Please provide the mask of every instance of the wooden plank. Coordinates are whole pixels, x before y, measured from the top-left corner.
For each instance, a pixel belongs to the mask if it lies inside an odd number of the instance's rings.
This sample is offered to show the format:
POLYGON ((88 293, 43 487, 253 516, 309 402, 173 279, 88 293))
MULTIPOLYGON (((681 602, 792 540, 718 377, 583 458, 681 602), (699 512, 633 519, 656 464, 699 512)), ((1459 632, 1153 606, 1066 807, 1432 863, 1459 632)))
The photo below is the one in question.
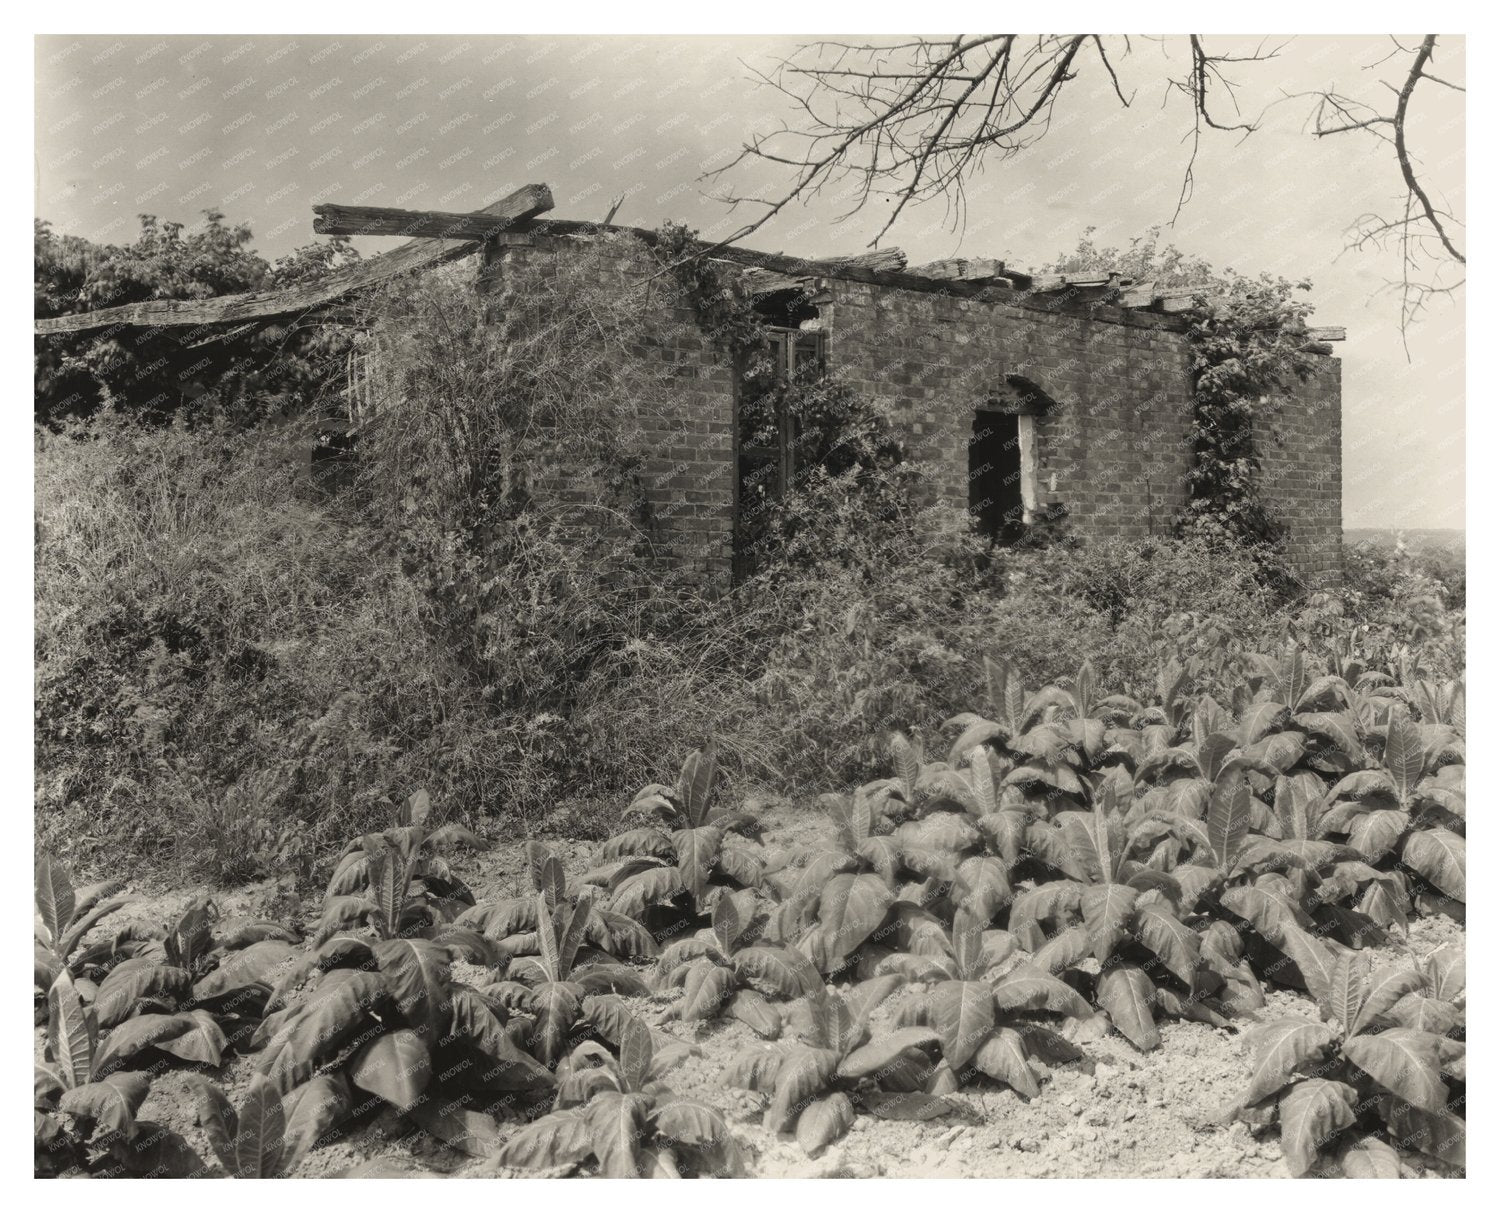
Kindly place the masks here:
POLYGON ((1156 295, 1156 284, 1155 280, 1137 283, 1125 288, 1121 292, 1119 302, 1121 306, 1133 308, 1140 307, 1150 307, 1156 295))
MULTIPOLYGON (((754 294, 763 295, 791 289, 801 289, 812 293, 817 291, 819 286, 817 279, 822 276, 837 276, 842 272, 856 270, 877 273, 900 272, 907 262, 904 252, 899 249, 886 249, 846 257, 823 259, 806 263, 815 273, 794 274, 753 266, 744 270, 745 279, 754 294)), ((709 259, 731 264, 727 258, 714 256, 709 259)))
MULTIPOLYGON (((782 290, 799 288, 811 291, 817 288, 815 279, 820 276, 834 276, 852 270, 880 273, 899 272, 905 268, 906 258, 903 250, 892 248, 844 257, 820 259, 805 263, 813 273, 787 273, 754 265, 745 271, 746 280, 756 294, 767 294, 782 290)), ((709 260, 730 261, 727 257, 715 256, 709 260)))
POLYGON ((1307 331, 1307 338, 1313 342, 1337 342, 1346 340, 1346 329, 1342 326, 1323 326, 1321 327, 1309 327, 1307 331))
MULTIPOLYGON (((472 252, 476 246, 473 240, 424 238, 411 241, 386 254, 338 270, 317 282, 274 290, 250 292, 201 300, 154 300, 34 321, 34 332, 39 335, 76 332, 115 326, 185 326, 243 322, 255 319, 295 314, 319 307, 348 294, 408 272, 455 260, 472 252)), ((534 187, 529 186, 484 208, 483 215, 496 215, 512 213, 518 196, 531 205, 535 201, 534 187)))
POLYGON ((754 295, 765 295, 792 289, 801 289, 811 294, 817 291, 819 285, 817 276, 788 275, 769 270, 752 268, 742 271, 745 281, 754 295))
POLYGON ((1153 301, 1154 306, 1160 311, 1170 314, 1175 314, 1191 311, 1196 305, 1194 299, 1212 292, 1213 288, 1210 284, 1199 284, 1194 286, 1175 288, 1158 292, 1153 301))
POLYGON ((1118 281, 1119 275, 1115 270, 1083 273, 1068 273, 1063 275, 1065 285, 1072 287, 1099 287, 1111 285, 1118 281))
POLYGON ((823 258, 818 259, 820 264, 833 268, 859 268, 879 272, 898 272, 904 270, 907 264, 907 257, 903 250, 893 247, 847 256, 823 258))
POLYGON ((1041 273, 1030 276, 1030 291, 1048 293, 1067 290, 1082 291, 1129 287, 1131 280, 1122 276, 1117 270, 1068 273, 1041 273))
POLYGON ((474 240, 485 239, 515 224, 551 210, 554 204, 547 185, 528 185, 506 198, 504 210, 475 214, 322 203, 314 206, 314 233, 324 235, 372 235, 474 240))
POLYGON ((1004 262, 995 258, 980 257, 976 258, 956 258, 944 259, 912 268, 909 272, 927 277, 960 281, 983 281, 1000 277, 1004 272, 1004 262))

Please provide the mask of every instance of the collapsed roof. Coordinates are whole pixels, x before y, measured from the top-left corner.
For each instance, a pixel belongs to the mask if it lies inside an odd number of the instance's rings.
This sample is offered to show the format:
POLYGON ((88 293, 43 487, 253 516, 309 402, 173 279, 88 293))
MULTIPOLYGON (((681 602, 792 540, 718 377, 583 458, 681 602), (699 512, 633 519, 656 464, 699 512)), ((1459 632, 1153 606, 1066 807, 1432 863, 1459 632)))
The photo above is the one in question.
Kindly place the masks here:
MULTIPOLYGON (((403 235, 415 237, 395 250, 338 270, 313 283, 199 300, 153 300, 35 320, 34 333, 44 336, 119 327, 185 327, 197 331, 183 336, 186 341, 226 324, 239 325, 317 313, 349 295, 399 275, 453 261, 476 252, 483 241, 502 234, 576 236, 626 232, 650 244, 660 239, 655 232, 615 225, 539 218, 554 206, 546 185, 527 185, 476 213, 456 213, 322 204, 315 206, 314 233, 330 235, 403 235)), ((1169 316, 1193 311, 1206 288, 1202 285, 1158 289, 1156 282, 1138 282, 1113 270, 1036 274, 1012 269, 996 258, 952 258, 910 267, 902 250, 891 248, 845 257, 809 259, 700 242, 699 249, 708 259, 741 269, 755 294, 798 288, 816 290, 820 279, 856 280, 896 288, 985 297, 1050 311, 1103 306, 1169 316)), ((1308 328, 1306 349, 1328 354, 1328 343, 1345 339, 1343 327, 1308 328)))

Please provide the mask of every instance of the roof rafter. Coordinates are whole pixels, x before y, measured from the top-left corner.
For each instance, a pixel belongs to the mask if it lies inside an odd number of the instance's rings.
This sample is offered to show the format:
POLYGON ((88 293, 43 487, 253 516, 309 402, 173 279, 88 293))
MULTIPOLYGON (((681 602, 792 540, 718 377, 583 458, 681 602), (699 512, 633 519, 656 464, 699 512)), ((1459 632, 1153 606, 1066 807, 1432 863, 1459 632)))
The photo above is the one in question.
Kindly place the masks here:
MULTIPOLYGON (((476 239, 466 238, 418 238, 380 256, 338 270, 315 282, 272 290, 248 292, 199 300, 154 300, 36 320, 33 331, 39 335, 79 332, 115 326, 170 327, 238 323, 306 312, 398 275, 451 261, 475 251, 476 239)), ((527 185, 476 213, 498 221, 497 232, 552 209, 552 197, 546 185, 527 185)))

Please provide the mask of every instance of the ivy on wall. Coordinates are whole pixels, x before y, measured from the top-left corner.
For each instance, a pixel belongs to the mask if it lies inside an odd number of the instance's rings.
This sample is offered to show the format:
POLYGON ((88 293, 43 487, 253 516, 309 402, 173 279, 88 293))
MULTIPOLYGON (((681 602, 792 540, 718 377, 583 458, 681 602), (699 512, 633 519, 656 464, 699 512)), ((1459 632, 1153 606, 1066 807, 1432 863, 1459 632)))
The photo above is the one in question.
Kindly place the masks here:
POLYGON ((720 348, 736 356, 758 348, 765 340, 765 324, 756 310, 754 297, 741 274, 728 272, 720 265, 701 255, 702 246, 695 231, 677 223, 667 222, 656 230, 652 252, 676 280, 685 301, 694 311, 698 327, 720 348))
POLYGON ((1154 227, 1123 249, 1097 245, 1088 227, 1074 250, 1040 268, 1048 272, 1116 271, 1135 280, 1155 282, 1159 289, 1202 287, 1187 336, 1192 353, 1193 402, 1192 465, 1188 478, 1189 501, 1176 520, 1176 530, 1255 550, 1272 581, 1286 578, 1282 557, 1287 535, 1274 507, 1263 495, 1254 423, 1258 414, 1274 408, 1277 396, 1310 374, 1312 362, 1301 350, 1306 341, 1310 283, 1263 274, 1252 277, 1227 268, 1222 270, 1171 245, 1159 245, 1160 229, 1154 227))
POLYGON ((1254 279, 1227 273, 1198 301, 1200 309, 1186 335, 1192 352, 1193 402, 1193 464, 1188 476, 1189 500, 1178 521, 1178 530, 1223 539, 1261 551, 1273 563, 1285 547, 1287 529, 1262 493, 1260 455, 1255 442, 1256 414, 1275 407, 1276 397, 1308 377, 1313 366, 1304 352, 1310 307, 1303 296, 1308 284, 1263 275, 1254 279))
MULTIPOLYGON (((1254 276, 1219 269, 1170 245, 1158 246, 1159 230, 1154 228, 1124 249, 1099 247, 1088 228, 1075 250, 1040 268, 1045 271, 1064 272, 1110 269, 1163 288, 1202 286, 1186 336, 1192 353, 1193 415, 1188 501, 1175 521, 1175 531, 1247 548, 1257 553, 1270 581, 1286 584, 1286 527, 1262 491, 1260 455, 1256 443, 1256 417, 1276 408, 1277 397, 1310 375, 1313 363, 1306 353, 1309 283, 1265 274, 1254 276)), ((754 349, 763 341, 764 325, 740 276, 695 255, 695 232, 671 223, 658 230, 654 251, 678 282, 696 314, 698 327, 720 347, 736 355, 754 349)), ((1036 541, 1044 543, 1063 522, 1059 517, 1037 531, 1036 541)))

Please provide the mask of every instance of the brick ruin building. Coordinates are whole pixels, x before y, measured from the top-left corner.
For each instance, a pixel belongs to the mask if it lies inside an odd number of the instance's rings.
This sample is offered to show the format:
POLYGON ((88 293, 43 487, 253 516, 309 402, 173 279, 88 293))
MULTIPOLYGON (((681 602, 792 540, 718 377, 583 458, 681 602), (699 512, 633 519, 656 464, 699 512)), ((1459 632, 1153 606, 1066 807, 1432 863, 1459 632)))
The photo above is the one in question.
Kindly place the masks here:
MULTIPOLYGON (((924 463, 937 499, 972 511, 976 525, 1006 543, 1038 519, 1062 513, 1084 541, 1163 536, 1187 499, 1193 405, 1189 343, 1193 291, 1162 292, 1111 273, 1030 275, 989 259, 960 259, 909 268, 897 250, 832 261, 811 261, 732 248, 707 249, 707 255, 746 275, 766 317, 773 352, 788 373, 811 359, 838 373, 856 390, 892 405, 912 455, 924 463)), ((521 263, 569 256, 584 242, 629 229, 537 218, 552 205, 546 188, 533 186, 470 216, 321 205, 315 230, 327 233, 406 234, 420 238, 309 288, 204 301, 159 301, 36 322, 38 333, 131 324, 208 326, 314 312, 367 283, 477 253, 493 290, 521 263)), ((681 414, 656 418, 643 436, 641 485, 664 531, 666 557, 700 570, 711 584, 727 584, 735 577, 742 517, 741 487, 753 474, 781 481, 795 473, 795 443, 784 425, 772 447, 742 444, 738 412, 743 386, 734 361, 704 335, 680 336, 666 355, 686 382, 673 407, 681 414)), ((1308 330, 1311 376, 1257 411, 1255 429, 1263 496, 1287 525, 1291 567, 1309 587, 1338 580, 1341 548, 1341 364, 1330 352, 1342 329, 1308 330)))

